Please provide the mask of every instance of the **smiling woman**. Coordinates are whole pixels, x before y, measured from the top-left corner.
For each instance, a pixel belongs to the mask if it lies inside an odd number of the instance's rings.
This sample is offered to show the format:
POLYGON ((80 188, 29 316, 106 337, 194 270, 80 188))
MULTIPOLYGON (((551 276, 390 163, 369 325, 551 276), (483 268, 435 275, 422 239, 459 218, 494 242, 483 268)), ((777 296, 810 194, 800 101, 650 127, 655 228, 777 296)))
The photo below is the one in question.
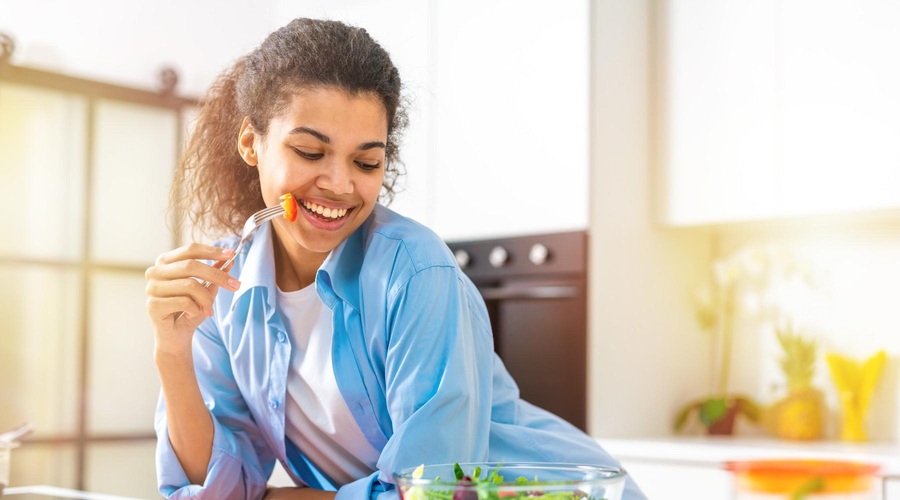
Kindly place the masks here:
MULTIPOLYGON (((518 388, 493 350, 490 322, 482 296, 457 266, 455 258, 436 233, 378 204, 390 197, 397 174, 397 140, 406 123, 400 97, 401 81, 391 58, 364 30, 333 21, 297 19, 269 36, 254 52, 238 60, 213 86, 203 105, 173 191, 174 206, 191 211, 192 220, 203 230, 239 231, 245 219, 259 209, 281 203, 285 194, 297 200, 299 216, 292 222, 281 217, 261 226, 235 256, 237 238, 226 238, 212 246, 191 244, 162 254, 147 271, 147 306, 154 330, 156 367, 163 387, 156 419, 159 491, 169 498, 399 498, 393 475, 412 464, 482 461, 563 462, 619 467, 592 438, 558 417, 519 399, 518 388), (266 490, 276 461, 282 464, 297 488, 266 490)), ((629 479, 624 500, 645 498, 629 479)))

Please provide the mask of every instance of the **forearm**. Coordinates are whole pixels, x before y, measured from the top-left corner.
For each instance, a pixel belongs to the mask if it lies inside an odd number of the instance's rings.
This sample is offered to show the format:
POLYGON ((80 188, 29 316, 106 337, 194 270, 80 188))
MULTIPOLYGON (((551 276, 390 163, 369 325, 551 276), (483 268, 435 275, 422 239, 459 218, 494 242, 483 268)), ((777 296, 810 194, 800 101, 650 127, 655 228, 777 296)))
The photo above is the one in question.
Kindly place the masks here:
POLYGON ((186 359, 157 351, 155 359, 161 382, 165 405, 169 440, 182 467, 192 484, 204 484, 210 460, 214 435, 214 426, 208 410, 205 406, 190 356, 186 359))

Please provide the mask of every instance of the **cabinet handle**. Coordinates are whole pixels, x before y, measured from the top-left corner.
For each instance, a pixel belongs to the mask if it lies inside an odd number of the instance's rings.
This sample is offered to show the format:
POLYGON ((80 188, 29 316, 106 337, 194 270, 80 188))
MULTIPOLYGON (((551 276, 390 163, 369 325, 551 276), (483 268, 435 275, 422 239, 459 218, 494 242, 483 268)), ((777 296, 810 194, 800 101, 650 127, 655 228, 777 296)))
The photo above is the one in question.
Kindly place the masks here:
POLYGON ((478 289, 485 300, 531 299, 559 299, 572 298, 579 295, 579 289, 574 286, 536 286, 532 287, 522 288, 506 287, 486 288, 478 289))

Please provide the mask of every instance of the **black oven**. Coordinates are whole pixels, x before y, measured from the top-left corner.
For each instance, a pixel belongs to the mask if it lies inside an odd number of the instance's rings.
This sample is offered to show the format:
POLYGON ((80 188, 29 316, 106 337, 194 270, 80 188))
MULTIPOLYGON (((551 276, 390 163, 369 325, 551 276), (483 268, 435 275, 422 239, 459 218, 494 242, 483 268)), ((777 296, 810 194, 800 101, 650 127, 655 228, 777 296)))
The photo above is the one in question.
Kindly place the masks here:
POLYGON ((586 425, 587 315, 586 282, 587 260, 587 234, 582 231, 497 239, 447 242, 460 266, 478 288, 485 300, 491 320, 496 351, 519 386, 522 398, 556 414, 584 430, 586 425))

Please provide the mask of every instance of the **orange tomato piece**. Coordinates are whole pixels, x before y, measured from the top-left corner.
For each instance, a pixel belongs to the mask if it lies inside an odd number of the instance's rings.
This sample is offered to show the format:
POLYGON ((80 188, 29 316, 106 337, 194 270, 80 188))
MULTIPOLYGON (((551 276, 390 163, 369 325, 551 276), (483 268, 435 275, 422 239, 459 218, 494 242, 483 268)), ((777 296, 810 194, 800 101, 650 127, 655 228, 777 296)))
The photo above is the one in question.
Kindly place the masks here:
POLYGON ((285 213, 283 214, 284 218, 293 223, 296 220, 298 212, 298 206, 296 200, 291 193, 286 193, 280 197, 281 205, 284 209, 285 213))

